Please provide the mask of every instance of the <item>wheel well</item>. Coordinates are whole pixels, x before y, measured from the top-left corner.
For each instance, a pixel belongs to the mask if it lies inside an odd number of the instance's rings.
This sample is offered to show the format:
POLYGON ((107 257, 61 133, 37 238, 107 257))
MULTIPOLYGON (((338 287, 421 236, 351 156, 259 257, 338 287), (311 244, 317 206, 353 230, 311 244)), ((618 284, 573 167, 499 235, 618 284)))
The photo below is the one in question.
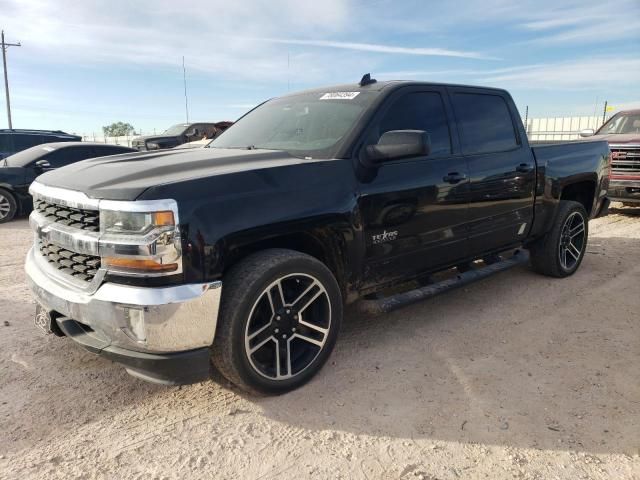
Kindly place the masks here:
POLYGON ((571 184, 564 187, 561 194, 561 200, 569 200, 576 201, 582 204, 587 212, 588 215, 591 215, 595 193, 595 183, 592 181, 584 181, 572 184, 571 184))
POLYGON ((340 260, 341 256, 335 247, 330 247, 331 243, 328 237, 321 241, 321 236, 305 232, 301 232, 274 237, 245 245, 235 248, 228 252, 224 264, 223 272, 225 272, 239 261, 251 254, 260 251, 272 248, 282 248, 297 251, 311 256, 317 259, 327 266, 333 274, 341 288, 344 289, 344 266, 340 260))

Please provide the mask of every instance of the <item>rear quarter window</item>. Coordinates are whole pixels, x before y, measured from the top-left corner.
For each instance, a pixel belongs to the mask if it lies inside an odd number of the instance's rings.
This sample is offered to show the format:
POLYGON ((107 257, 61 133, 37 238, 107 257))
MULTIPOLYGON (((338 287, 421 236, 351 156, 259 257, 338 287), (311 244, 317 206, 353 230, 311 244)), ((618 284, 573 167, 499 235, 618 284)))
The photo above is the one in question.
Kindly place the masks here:
POLYGON ((504 98, 498 95, 467 93, 454 93, 452 99, 456 120, 460 131, 463 153, 471 154, 497 152, 510 150, 517 147, 518 143, 513 123, 508 106, 504 98))

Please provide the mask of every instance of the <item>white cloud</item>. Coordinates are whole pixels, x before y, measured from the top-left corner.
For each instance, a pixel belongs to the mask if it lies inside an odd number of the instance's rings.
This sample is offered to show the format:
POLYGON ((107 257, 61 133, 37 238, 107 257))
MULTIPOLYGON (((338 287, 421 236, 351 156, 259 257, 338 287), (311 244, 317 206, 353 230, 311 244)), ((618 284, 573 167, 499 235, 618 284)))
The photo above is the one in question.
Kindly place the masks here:
POLYGON ((236 79, 273 79, 283 77, 289 49, 291 64, 297 67, 288 74, 297 73, 299 82, 321 71, 334 73, 365 61, 349 56, 336 55, 335 50, 397 55, 485 58, 480 52, 449 48, 387 45, 378 43, 342 41, 340 37, 351 37, 353 14, 350 0, 325 0, 321 2, 302 2, 295 0, 244 0, 240 2, 217 0, 204 3, 192 1, 172 2, 143 1, 79 2, 64 0, 53 2, 42 0, 0 0, 4 28, 12 32, 12 37, 23 39, 24 48, 48 61, 89 65, 95 63, 149 66, 176 66, 184 54, 190 68, 236 79), (313 47, 313 57, 300 54, 300 47, 313 47))
POLYGON ((599 89, 606 85, 607 88, 618 87, 632 87, 637 85, 637 80, 640 76, 640 58, 624 57, 590 57, 562 62, 541 63, 500 68, 482 69, 414 70, 410 71, 376 72, 375 76, 380 79, 425 79, 435 81, 491 85, 509 88, 544 90, 583 89, 599 89), (625 72, 621 75, 614 74, 618 72, 625 72))
POLYGON ((640 76, 640 58, 618 57, 600 57, 598 58, 588 58, 565 62, 560 62, 518 67, 518 69, 510 72, 488 71, 478 79, 483 82, 508 87, 515 86, 522 88, 542 90, 557 89, 588 89, 601 88, 605 85, 610 89, 614 87, 637 85, 637 80, 640 76))
POLYGON ((429 56, 438 56, 482 59, 497 59, 477 52, 455 50, 439 48, 423 48, 405 47, 368 43, 346 42, 319 40, 281 39, 265 39, 266 41, 291 45, 300 45, 316 47, 321 47, 379 53, 406 55, 429 56))
POLYGON ((541 34, 529 42, 544 45, 579 43, 583 45, 590 44, 608 42, 618 39, 634 39, 640 49, 640 3, 636 0, 619 0, 614 6, 605 2, 596 2, 592 4, 555 4, 536 10, 529 20, 521 23, 520 28, 541 34))

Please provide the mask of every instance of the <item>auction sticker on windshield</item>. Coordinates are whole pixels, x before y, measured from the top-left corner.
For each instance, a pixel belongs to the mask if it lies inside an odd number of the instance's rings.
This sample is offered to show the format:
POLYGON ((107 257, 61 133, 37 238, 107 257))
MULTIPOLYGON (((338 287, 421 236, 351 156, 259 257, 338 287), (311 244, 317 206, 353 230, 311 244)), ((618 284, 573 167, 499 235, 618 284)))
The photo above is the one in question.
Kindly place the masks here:
POLYGON ((351 100, 355 98, 360 92, 329 92, 320 97, 320 100, 334 100, 338 99, 347 100, 351 100))

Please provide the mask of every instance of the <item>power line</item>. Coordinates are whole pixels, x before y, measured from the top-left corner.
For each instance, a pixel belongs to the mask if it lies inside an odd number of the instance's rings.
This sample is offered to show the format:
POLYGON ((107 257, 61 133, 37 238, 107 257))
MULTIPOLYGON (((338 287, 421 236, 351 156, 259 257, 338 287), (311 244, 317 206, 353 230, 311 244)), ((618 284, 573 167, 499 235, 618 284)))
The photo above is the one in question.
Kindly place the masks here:
POLYGON ((5 43, 4 30, 2 30, 1 35, 1 43, 0 43, 2 50, 4 73, 5 93, 6 99, 6 103, 8 122, 9 129, 12 129, 11 109, 10 104, 9 90, 8 77, 6 57, 6 52, 10 46, 14 46, 19 47, 22 45, 19 43, 5 43))

